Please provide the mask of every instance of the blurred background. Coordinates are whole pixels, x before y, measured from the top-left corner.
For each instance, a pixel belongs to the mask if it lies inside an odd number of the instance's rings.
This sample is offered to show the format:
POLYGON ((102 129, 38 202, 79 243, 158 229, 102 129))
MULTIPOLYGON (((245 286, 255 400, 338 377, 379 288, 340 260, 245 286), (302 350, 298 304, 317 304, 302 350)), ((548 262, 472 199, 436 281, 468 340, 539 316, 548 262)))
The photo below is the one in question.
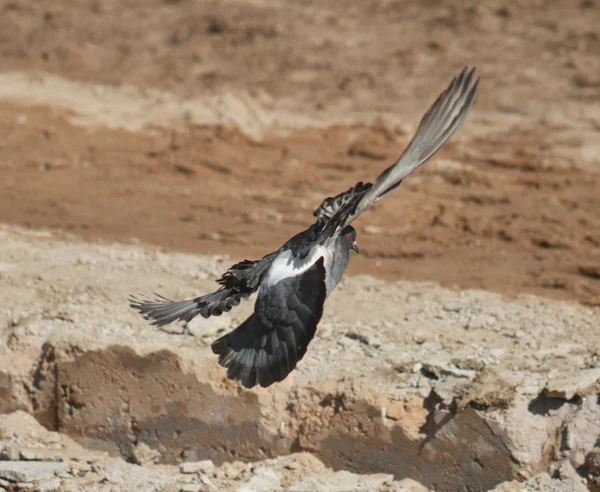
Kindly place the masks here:
POLYGON ((434 280, 451 287, 488 289, 505 293, 527 292, 600 304, 600 185, 596 177, 600 161, 600 4, 595 0, 567 2, 547 0, 489 1, 439 0, 415 1, 208 1, 186 0, 14 2, 2 0, 0 22, 0 222, 58 229, 89 239, 138 240, 176 250, 198 253, 228 253, 236 257, 260 258, 311 222, 311 213, 325 196, 335 195, 359 180, 372 180, 400 154, 429 104, 464 65, 476 66, 482 80, 479 99, 465 126, 437 158, 404 183, 401 189, 357 223, 363 255, 352 260, 351 273, 370 273, 389 279, 434 280))

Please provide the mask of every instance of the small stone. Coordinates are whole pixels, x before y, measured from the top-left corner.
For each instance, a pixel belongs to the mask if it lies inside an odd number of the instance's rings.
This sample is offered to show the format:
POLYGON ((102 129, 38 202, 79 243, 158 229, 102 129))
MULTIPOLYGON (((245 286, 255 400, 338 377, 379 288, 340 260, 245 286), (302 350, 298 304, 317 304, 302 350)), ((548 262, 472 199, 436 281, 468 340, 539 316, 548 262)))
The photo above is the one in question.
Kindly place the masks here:
POLYGON ((281 484, 281 478, 279 474, 272 469, 266 467, 257 469, 246 483, 238 488, 236 492, 253 492, 259 490, 276 490, 280 488, 281 484))
POLYGON ((74 457, 73 457, 75 461, 84 462, 91 464, 100 461, 107 459, 109 456, 108 452, 105 451, 85 449, 80 452, 74 457))
POLYGON ((69 460, 70 461, 66 461, 67 465, 68 465, 71 472, 78 472, 85 473, 91 471, 91 466, 85 462, 81 462, 69 460))
POLYGON ((18 461, 21 459, 19 450, 16 447, 12 446, 6 446, 0 453, 0 459, 8 461, 18 461))
POLYGON ((62 482, 57 476, 55 478, 45 481, 39 483, 35 489, 36 492, 52 492, 59 491, 61 487, 62 482))
POLYGON ((199 484, 195 484, 189 483, 191 484, 184 484, 180 486, 180 492, 200 492, 202 488, 203 487, 199 484))
POLYGON ((247 465, 244 463, 235 461, 237 462, 226 462, 221 465, 220 469, 224 474, 225 477, 231 479, 238 479, 240 475, 242 475, 247 469, 247 465))
POLYGON ((600 476, 600 448, 596 448, 590 452, 586 458, 586 465, 592 474, 600 476))
POLYGON ((132 455, 133 460, 137 465, 142 465, 153 462, 160 457, 160 452, 154 449, 150 448, 147 444, 143 443, 139 443, 134 449, 132 455))
POLYGON ((552 474, 555 478, 559 478, 563 480, 572 479, 577 479, 578 477, 577 471, 573 467, 566 459, 565 461, 553 463, 550 469, 553 473, 552 474))
POLYGON ((15 482, 35 482, 54 478, 55 473, 66 472, 68 468, 66 464, 61 462, 46 462, 24 461, 11 461, 9 462, 0 462, 0 478, 15 482))
POLYGON ((185 462, 180 464, 180 473, 186 474, 201 473, 207 474, 212 472, 214 470, 215 466, 211 460, 203 460, 196 462, 185 462))
POLYGON ((209 478, 203 475, 200 475, 199 478, 202 483, 206 485, 210 488, 212 489, 216 489, 215 485, 211 482, 209 478))
POLYGON ((396 492, 428 492, 428 489, 420 483, 412 479, 406 478, 396 483, 396 492))
POLYGON ((390 404, 387 410, 387 417, 393 420, 399 420, 406 415, 406 411, 404 407, 404 402, 395 402, 390 404))
POLYGON ((546 395, 553 398, 562 398, 566 400, 570 400, 575 396, 585 396, 596 393, 600 386, 600 368, 594 368, 581 371, 574 372, 570 374, 561 374, 561 377, 549 381, 545 389, 546 395))
POLYGON ((15 490, 21 492, 34 492, 34 487, 35 487, 33 483, 25 482, 19 482, 21 483, 12 484, 12 488, 8 490, 15 490))

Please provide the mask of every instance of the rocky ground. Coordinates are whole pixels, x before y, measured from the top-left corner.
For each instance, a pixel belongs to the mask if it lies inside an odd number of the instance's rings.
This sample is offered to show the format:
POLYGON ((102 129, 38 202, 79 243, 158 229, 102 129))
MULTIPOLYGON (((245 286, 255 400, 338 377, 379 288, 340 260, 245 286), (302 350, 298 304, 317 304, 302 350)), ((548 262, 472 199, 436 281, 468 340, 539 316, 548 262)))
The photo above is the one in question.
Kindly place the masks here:
POLYGON ((2 434, 5 459, 18 460, 0 469, 0 477, 10 478, 25 460, 50 460, 59 473, 50 484, 74 488, 92 486, 134 490, 119 474, 139 476, 141 491, 192 486, 222 489, 246 486, 250 490, 419 490, 409 479, 433 490, 489 490, 508 481, 500 490, 530 490, 514 481, 528 480, 540 490, 585 490, 584 482, 597 480, 598 437, 600 433, 599 369, 598 358, 600 313, 592 308, 525 295, 511 301, 484 291, 450 291, 431 284, 400 282, 390 284, 366 275, 345 280, 329 301, 317 336, 298 369, 280 385, 248 391, 227 380, 208 347, 217 336, 240 322, 253 309, 250 301, 232 313, 209 321, 193 320, 186 329, 172 326, 167 332, 151 327, 127 306, 127 294, 147 291, 150 284, 166 296, 180 297, 211 289, 213 277, 230 263, 231 259, 164 253, 134 246, 92 245, 4 227, 0 243, 2 345, 1 367, 2 412, 11 414, 2 434), (221 467, 198 473, 179 475, 177 463, 209 460, 221 467), (91 450, 105 451, 76 458, 81 449, 71 439, 91 450), (142 471, 113 457, 119 456, 150 468, 142 471), (64 442, 68 449, 54 456, 54 444, 64 442), (46 433, 39 424, 61 433, 46 433), (312 455, 288 455, 304 450, 312 455))
POLYGON ((0 0, 0 265, 0 490, 440 490, 600 491, 600 214, 600 77, 600 3, 590 0, 569 4, 547 0, 309 1, 59 0, 49 3, 0 0), (483 80, 478 101, 466 124, 440 155, 356 223, 362 255, 353 257, 349 276, 328 302, 317 336, 293 377, 267 390, 246 391, 226 380, 209 348, 210 342, 250 313, 251 302, 227 316, 156 331, 127 306, 127 294, 158 292, 178 299, 205 292, 232 261, 265 255, 307 224, 321 199, 375 176, 399 155, 428 105, 464 65, 476 65, 483 80))

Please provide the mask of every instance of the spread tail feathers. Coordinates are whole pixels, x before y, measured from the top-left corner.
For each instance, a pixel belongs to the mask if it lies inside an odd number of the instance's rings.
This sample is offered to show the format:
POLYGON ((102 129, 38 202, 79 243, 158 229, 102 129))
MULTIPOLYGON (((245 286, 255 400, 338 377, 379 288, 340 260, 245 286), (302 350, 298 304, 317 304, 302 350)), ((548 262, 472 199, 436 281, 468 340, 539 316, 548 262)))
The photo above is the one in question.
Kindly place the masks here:
POLYGON ((256 385, 267 387, 286 378, 305 354, 309 343, 315 335, 318 323, 321 318, 326 294, 324 261, 322 256, 315 264, 299 276, 284 279, 258 298, 255 313, 234 330, 215 341, 212 345, 213 352, 219 355, 219 364, 227 369, 227 378, 235 380, 240 380, 245 388, 250 388, 256 385))
POLYGON ((309 341, 314 335, 314 330, 308 338, 306 333, 295 330, 293 326, 283 326, 276 330, 266 332, 260 325, 253 314, 241 325, 231 332, 215 341, 212 345, 213 352, 219 356, 219 364, 227 369, 227 378, 241 381, 244 387, 251 388, 257 385, 267 387, 274 383, 284 380, 304 355, 309 341))

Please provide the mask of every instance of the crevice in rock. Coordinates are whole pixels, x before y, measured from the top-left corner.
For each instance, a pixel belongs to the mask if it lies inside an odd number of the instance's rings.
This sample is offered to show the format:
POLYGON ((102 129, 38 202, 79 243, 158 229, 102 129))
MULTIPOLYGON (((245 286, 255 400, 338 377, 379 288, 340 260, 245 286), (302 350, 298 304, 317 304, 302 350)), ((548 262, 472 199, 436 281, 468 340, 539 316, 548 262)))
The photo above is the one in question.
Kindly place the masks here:
POLYGON ((441 397, 432 389, 427 397, 423 401, 423 406, 428 412, 425 423, 420 427, 419 432, 428 436, 434 434, 437 424, 435 418, 436 411, 440 405, 443 405, 443 401, 441 397))
POLYGON ((38 359, 37 365, 34 371, 29 393, 30 400, 34 415, 38 421, 48 429, 55 431, 60 431, 60 421, 58 407, 60 399, 60 391, 56 369, 56 363, 57 361, 55 349, 50 343, 47 342, 42 345, 41 353, 38 359))
POLYGON ((439 380, 439 375, 428 367, 424 365, 420 370, 421 375, 426 378, 435 381, 439 380))

